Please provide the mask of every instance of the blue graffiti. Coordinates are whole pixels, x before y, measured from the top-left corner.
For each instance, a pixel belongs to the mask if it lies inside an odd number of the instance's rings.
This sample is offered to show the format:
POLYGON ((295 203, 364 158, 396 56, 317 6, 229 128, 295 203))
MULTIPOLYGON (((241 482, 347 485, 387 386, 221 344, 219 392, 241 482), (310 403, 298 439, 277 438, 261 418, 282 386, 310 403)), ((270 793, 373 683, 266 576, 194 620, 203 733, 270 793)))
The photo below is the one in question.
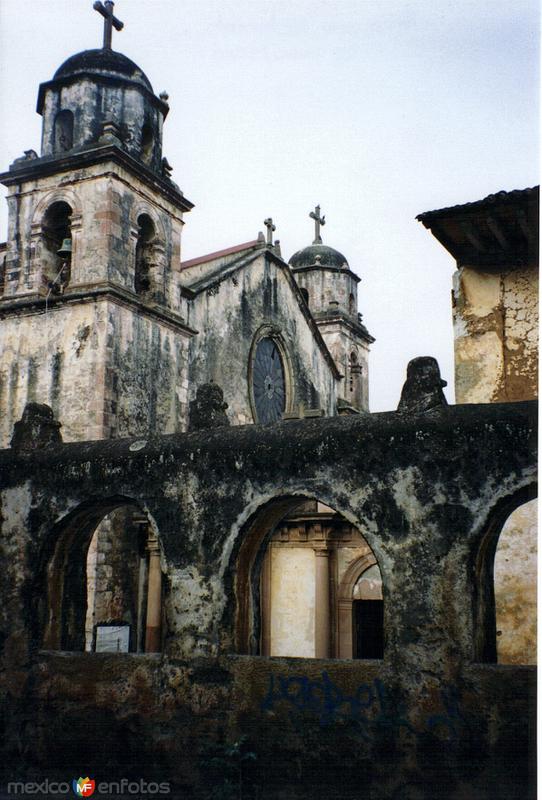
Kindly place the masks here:
POLYGON ((261 711, 273 711, 277 703, 285 703, 289 707, 291 720, 295 723, 300 714, 312 713, 317 716, 321 725, 325 726, 338 722, 353 722, 358 733, 364 739, 369 740, 375 728, 386 729, 391 733, 397 733, 402 729, 412 734, 431 733, 447 740, 458 738, 460 720, 459 695, 453 687, 446 687, 439 693, 444 712, 429 716, 423 729, 416 729, 407 717, 406 707, 392 695, 378 678, 371 683, 361 683, 353 694, 344 693, 330 678, 327 672, 323 671, 320 680, 313 680, 305 676, 270 675, 268 691, 261 704, 261 711))

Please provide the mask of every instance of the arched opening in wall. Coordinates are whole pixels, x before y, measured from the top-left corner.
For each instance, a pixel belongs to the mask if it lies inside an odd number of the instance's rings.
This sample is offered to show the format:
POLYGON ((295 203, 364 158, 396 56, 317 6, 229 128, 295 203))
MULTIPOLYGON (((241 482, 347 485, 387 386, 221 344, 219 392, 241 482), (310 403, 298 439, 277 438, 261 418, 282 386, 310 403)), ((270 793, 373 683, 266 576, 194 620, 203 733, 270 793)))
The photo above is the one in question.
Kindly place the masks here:
POLYGON ((74 116, 72 112, 68 110, 61 110, 56 114, 54 125, 54 152, 58 154, 72 149, 73 145, 74 123, 74 116))
POLYGON ((496 624, 497 662, 505 664, 536 664, 537 596, 537 500, 532 500, 514 510, 507 519, 500 533, 495 554, 494 567, 494 585, 496 624))
POLYGON ((60 200, 51 204, 46 211, 42 220, 42 242, 43 246, 41 251, 43 280, 51 293, 58 294, 62 293, 69 283, 71 271, 72 240, 71 229, 71 220, 72 210, 68 203, 60 200))
POLYGON ((382 583, 376 559, 368 543, 359 530, 333 509, 318 500, 297 497, 277 500, 258 513, 248 526, 239 549, 235 574, 236 618, 236 648, 238 652, 275 656, 319 658, 383 658, 384 635, 382 583))
POLYGON ((307 306, 309 306, 309 294, 308 290, 304 287, 301 287, 300 290, 301 293, 307 306))
POLYGON ((537 596, 537 502, 532 491, 524 490, 511 499, 499 505, 491 516, 490 522, 478 554, 476 566, 476 583, 475 658, 483 662, 507 664, 536 664, 537 596))
POLYGON ((156 652, 161 650, 162 632, 162 575, 160 565, 160 548, 156 533, 149 519, 136 504, 119 499, 95 506, 86 506, 69 515, 58 528, 54 551, 46 561, 44 572, 46 605, 39 613, 44 648, 72 651, 118 652, 156 652))
POLYGON ((154 139, 153 130, 150 124, 146 123, 142 126, 141 137, 141 152, 142 160, 146 163, 150 163, 152 158, 154 139))
POLYGON ((138 226, 138 235, 136 249, 134 287, 137 294, 146 294, 151 288, 151 276, 153 245, 156 237, 154 225, 150 217, 146 214, 141 214, 138 218, 137 222, 138 226))
POLYGON ((363 571, 356 583, 352 592, 353 600, 353 658, 382 659, 384 646, 383 635, 383 609, 382 580, 378 565, 374 564, 363 571))
POLYGON ((352 316, 356 316, 357 311, 356 302, 355 298, 353 293, 350 293, 349 296, 349 304, 348 302, 349 314, 352 316))

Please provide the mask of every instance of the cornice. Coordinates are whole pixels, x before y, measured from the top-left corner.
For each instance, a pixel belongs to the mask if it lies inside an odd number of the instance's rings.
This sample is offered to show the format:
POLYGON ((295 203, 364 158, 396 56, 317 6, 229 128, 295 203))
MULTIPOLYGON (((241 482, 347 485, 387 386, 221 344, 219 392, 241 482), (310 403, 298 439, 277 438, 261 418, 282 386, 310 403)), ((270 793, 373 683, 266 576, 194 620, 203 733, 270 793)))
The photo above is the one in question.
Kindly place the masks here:
POLYGON ((140 315, 157 320, 171 329, 182 333, 190 338, 197 334, 196 330, 187 325, 182 317, 158 305, 142 302, 137 295, 119 286, 112 284, 98 285, 94 284, 82 285, 70 291, 69 288, 63 295, 52 295, 46 299, 43 295, 35 294, 16 297, 6 297, 0 298, 0 319, 6 319, 10 317, 25 316, 41 314, 48 310, 68 305, 89 304, 98 301, 111 301, 119 305, 135 311, 140 315))
POLYGON ((174 185, 158 175, 138 161, 117 145, 109 144, 74 152, 59 158, 45 157, 17 162, 11 165, 9 170, 0 174, 0 182, 7 187, 23 182, 61 173, 70 172, 79 169, 108 161, 113 161, 134 174, 145 183, 150 184, 176 207, 184 211, 189 211, 195 206, 174 185))

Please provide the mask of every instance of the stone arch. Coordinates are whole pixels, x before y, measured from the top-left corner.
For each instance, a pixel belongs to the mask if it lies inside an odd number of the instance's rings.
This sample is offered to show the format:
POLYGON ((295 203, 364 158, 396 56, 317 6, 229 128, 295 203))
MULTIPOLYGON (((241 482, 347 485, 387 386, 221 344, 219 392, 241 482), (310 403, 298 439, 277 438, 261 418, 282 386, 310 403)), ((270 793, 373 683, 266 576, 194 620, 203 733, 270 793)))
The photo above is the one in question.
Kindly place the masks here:
POLYGON ((34 285, 39 291, 40 287, 49 291, 59 285, 61 289, 65 288, 73 274, 77 261, 78 244, 82 225, 82 207, 77 193, 70 189, 54 189, 42 197, 34 210, 31 226, 30 239, 30 258, 29 285, 34 285), (59 208, 63 206, 69 208, 69 224, 66 236, 61 238, 71 238, 71 254, 64 276, 61 272, 62 262, 55 249, 62 244, 58 236, 51 238, 48 226, 51 211, 55 206, 59 208), (57 283, 50 285, 58 278, 57 283))
MULTIPOLYGON (((148 594, 146 602, 147 624, 149 628, 149 615, 156 629, 157 612, 156 603, 159 598, 159 621, 162 614, 161 592, 160 539, 156 524, 144 505, 134 498, 123 496, 115 496, 107 498, 94 498, 82 502, 56 522, 52 529, 42 555, 41 566, 37 578, 36 595, 40 597, 35 636, 45 649, 85 651, 85 635, 88 593, 87 578, 89 548, 96 532, 105 519, 123 508, 144 516, 143 520, 146 526, 143 545, 149 551, 146 583, 148 594), (151 582, 154 594, 151 599, 151 582)), ((131 629, 130 636, 130 650, 137 650, 140 637, 131 629)), ((148 643, 157 645, 155 631, 148 643)), ((126 532, 126 536, 134 535, 134 527, 126 532)), ((161 648, 148 646, 144 649, 148 651, 161 648)))
POLYGON ((166 240, 166 231, 161 217, 151 203, 143 201, 139 201, 133 207, 130 214, 130 223, 132 231, 132 235, 137 239, 138 219, 143 215, 148 216, 154 225, 157 241, 160 245, 165 246, 166 240))
POLYGON ((476 540, 472 560, 472 566, 474 589, 473 607, 474 611, 474 661, 493 663, 497 663, 497 636, 494 579, 494 568, 495 556, 500 536, 504 526, 511 514, 518 508, 537 496, 537 484, 531 484, 498 501, 490 511, 480 537, 476 540))
POLYGON ((134 266, 133 277, 134 283, 133 288, 138 295, 151 299, 163 301, 165 297, 165 268, 166 236, 163 224, 159 216, 148 203, 140 203, 134 210, 131 219, 131 230, 133 245, 133 262, 134 266))
POLYGON ((338 643, 337 654, 339 658, 353 658, 353 591, 358 580, 364 572, 372 566, 378 565, 376 557, 372 553, 360 557, 350 564, 346 571, 340 584, 337 595, 338 615, 337 625, 338 629, 338 643))
POLYGON ((42 196, 35 208, 32 219, 32 226, 39 225, 47 209, 55 202, 64 202, 70 206, 72 210, 72 226, 74 221, 77 225, 82 214, 82 205, 77 192, 70 188, 63 187, 63 188, 54 189, 42 196))
MULTIPOLYGON (((266 651, 263 642, 268 634, 262 628, 263 600, 260 593, 262 577, 265 571, 265 557, 270 542, 277 529, 291 511, 309 501, 324 503, 344 522, 357 530, 357 534, 371 552, 370 557, 357 560, 355 565, 351 566, 341 584, 340 592, 333 591, 330 625, 334 626, 334 643, 330 648, 330 657, 348 657, 340 646, 338 611, 341 597, 350 590, 350 610, 352 610, 351 592, 357 578, 363 570, 378 562, 370 542, 360 533, 361 525, 334 502, 312 490, 293 495, 278 495, 269 499, 258 507, 238 529, 236 540, 229 557, 229 567, 224 571, 226 595, 230 600, 225 611, 223 630, 227 630, 231 619, 233 629, 225 644, 225 648, 233 648, 235 652, 243 654, 258 654, 266 651)), ((315 548, 315 557, 323 554, 318 552, 321 548, 315 548)), ((343 638, 347 635, 343 624, 342 634, 343 638)), ((322 549, 326 549, 326 544, 322 541, 322 549)), ((317 558, 314 567, 318 571, 317 558)), ((334 578, 330 581, 334 586, 334 578)))

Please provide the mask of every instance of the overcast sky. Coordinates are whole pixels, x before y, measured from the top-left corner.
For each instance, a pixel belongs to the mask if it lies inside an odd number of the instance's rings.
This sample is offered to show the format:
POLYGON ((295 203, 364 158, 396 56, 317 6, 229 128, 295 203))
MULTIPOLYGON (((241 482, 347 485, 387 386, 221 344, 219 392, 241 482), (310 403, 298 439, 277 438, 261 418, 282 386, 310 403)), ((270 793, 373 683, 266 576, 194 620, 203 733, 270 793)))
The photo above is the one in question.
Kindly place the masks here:
MULTIPOLYGON (((114 34, 113 46, 140 64, 157 93, 167 89, 171 108, 164 130, 164 153, 174 168, 173 178, 196 207, 185 218, 182 260, 255 238, 267 216, 273 216, 285 258, 313 240, 313 224, 307 215, 318 202, 327 217, 322 239, 345 254, 353 270, 360 276, 359 309, 375 339, 370 362, 371 411, 396 408, 408 359, 420 355, 435 355, 448 382, 448 399, 453 402, 453 341, 450 298, 454 261, 414 217, 424 211, 475 200, 494 192, 532 186, 538 181, 538 2, 531 0, 247 0, 118 0, 114 13, 126 23, 123 32, 114 34)), ((41 119, 35 112, 38 84, 49 79, 64 59, 77 51, 102 46, 102 19, 92 8, 92 0, 0 0, 0 148, 3 170, 27 148, 39 150, 41 119)), ((0 240, 5 239, 6 213, 2 207, 0 240)))

